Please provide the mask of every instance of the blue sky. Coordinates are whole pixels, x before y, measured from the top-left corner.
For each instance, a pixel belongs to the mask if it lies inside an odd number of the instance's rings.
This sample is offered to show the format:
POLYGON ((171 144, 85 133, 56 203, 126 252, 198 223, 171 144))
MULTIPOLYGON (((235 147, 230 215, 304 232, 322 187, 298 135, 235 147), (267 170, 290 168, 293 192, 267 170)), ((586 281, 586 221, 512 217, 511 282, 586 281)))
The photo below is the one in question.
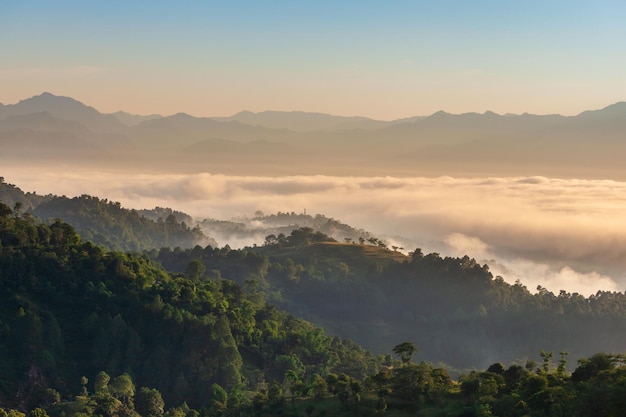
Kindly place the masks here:
POLYGON ((432 113, 441 109, 455 113, 492 110, 499 113, 552 113, 575 114, 586 109, 598 108, 626 99, 626 2, 618 1, 385 1, 186 1, 0 1, 0 103, 9 104, 45 91, 74 97, 105 112, 120 110, 144 114, 185 112, 199 116, 225 116, 241 110, 303 110, 388 119, 432 113))

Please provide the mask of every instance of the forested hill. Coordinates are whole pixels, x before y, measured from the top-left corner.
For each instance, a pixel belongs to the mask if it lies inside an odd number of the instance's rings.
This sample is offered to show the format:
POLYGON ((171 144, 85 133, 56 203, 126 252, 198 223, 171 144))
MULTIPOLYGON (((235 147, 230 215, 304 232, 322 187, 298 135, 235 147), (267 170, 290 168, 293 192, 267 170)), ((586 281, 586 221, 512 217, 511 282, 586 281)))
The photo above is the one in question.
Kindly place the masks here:
POLYGON ((557 295, 542 288, 533 294, 521 283, 509 284, 500 277, 493 277, 487 265, 480 265, 470 258, 442 257, 435 253, 423 254, 418 248, 409 256, 381 247, 374 242, 358 243, 337 242, 321 233, 304 227, 281 239, 270 239, 261 247, 238 250, 197 247, 180 253, 165 249, 153 256, 169 270, 182 271, 189 262, 198 261, 207 276, 221 276, 260 289, 277 306, 322 326, 330 333, 350 338, 377 353, 388 352, 397 341, 410 340, 420 347, 421 358, 428 361, 447 363, 457 368, 484 367, 495 361, 521 361, 541 350, 558 352, 567 351, 575 357, 584 357, 600 351, 621 352, 626 344, 626 294, 600 291, 589 297, 562 291, 557 295))
POLYGON ((10 207, 14 207, 17 202, 22 210, 29 210, 44 202, 49 200, 53 197, 52 195, 42 196, 35 193, 28 192, 26 193, 18 187, 16 185, 5 182, 5 178, 0 176, 0 202, 9 206, 10 207))
POLYGON ((593 417, 623 415, 626 395, 625 356, 598 352, 585 359, 574 355, 583 339, 609 350, 613 346, 623 349, 624 294, 601 293, 589 298, 563 293, 556 296, 544 290, 533 296, 523 286, 506 284, 469 258, 447 258, 415 251, 410 258, 377 245, 339 243, 321 233, 304 228, 259 248, 242 250, 196 247, 188 251, 163 249, 149 252, 166 263, 185 265, 184 273, 168 274, 145 255, 110 252, 80 238, 71 226, 58 220, 49 225, 37 223, 33 217, 0 203, 0 417, 101 417, 372 416, 384 414, 398 416, 554 416, 593 417), (407 331, 417 343, 401 342, 390 349, 400 360, 369 354, 352 342, 329 335, 320 328, 266 304, 266 296, 319 317, 338 320, 340 330, 351 322, 380 340, 407 331), (426 362, 413 363, 412 358, 433 358, 433 347, 445 349, 448 354, 465 350, 476 356, 479 341, 493 361, 485 371, 469 371, 453 381, 445 368, 426 362), (525 355, 542 360, 504 366, 497 359, 524 350, 525 355), (575 347, 559 353, 557 366, 551 346, 575 347), (580 358, 573 372, 567 365, 568 357, 580 358), (244 282, 245 289, 220 275, 244 282), (543 344, 546 350, 532 350, 536 344, 543 344), (313 305, 328 307, 313 312, 313 305))
POLYGON ((233 219, 229 221, 210 219, 205 219, 199 222, 204 232, 213 237, 220 243, 238 247, 249 246, 263 242, 269 235, 275 238, 288 236, 294 230, 303 227, 309 227, 330 236, 339 241, 363 241, 374 238, 372 234, 362 229, 357 229, 332 218, 319 214, 313 216, 305 213, 279 212, 274 214, 266 215, 258 211, 252 218, 246 217, 233 219))
POLYGON ((205 235, 199 227, 190 227, 184 221, 179 222, 175 214, 169 214, 166 218, 159 217, 156 221, 142 215, 135 210, 123 209, 119 203, 84 195, 73 198, 61 197, 55 197, 37 206, 32 213, 42 219, 51 219, 60 218, 73 226, 84 239, 113 250, 136 251, 164 247, 179 247, 188 248, 197 245, 218 245, 215 241, 205 235))
POLYGON ((165 208, 137 211, 123 208, 120 203, 86 195, 72 198, 51 195, 41 196, 34 193, 24 193, 20 188, 5 182, 0 176, 0 202, 15 208, 21 212, 26 212, 48 222, 60 219, 72 225, 83 238, 111 250, 132 251, 140 251, 154 248, 169 247, 191 248, 196 245, 217 245, 216 241, 204 234, 201 229, 184 222, 192 220, 188 215, 165 208))
POLYGON ((329 373, 345 373, 361 379, 378 369, 376 361, 354 343, 329 336, 321 329, 266 304, 261 293, 244 290, 232 281, 203 278, 197 264, 189 264, 186 274, 169 275, 145 256, 108 252, 90 242, 82 240, 70 225, 58 220, 47 226, 0 203, 0 383, 0 406, 28 410, 38 406, 56 410, 55 415, 80 415, 133 416, 132 399, 135 386, 158 390, 168 406, 226 408, 226 397, 232 406, 263 388, 266 392, 275 383, 322 380, 329 373), (87 398, 93 391, 99 395, 98 399, 87 398))

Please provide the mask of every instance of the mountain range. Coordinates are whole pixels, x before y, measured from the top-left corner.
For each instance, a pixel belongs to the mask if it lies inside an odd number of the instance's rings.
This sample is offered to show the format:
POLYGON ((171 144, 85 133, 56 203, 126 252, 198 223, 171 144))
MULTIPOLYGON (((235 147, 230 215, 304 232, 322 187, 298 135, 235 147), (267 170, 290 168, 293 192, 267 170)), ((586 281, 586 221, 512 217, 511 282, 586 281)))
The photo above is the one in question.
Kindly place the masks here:
POLYGON ((205 172, 248 175, 296 175, 300 174, 429 176, 434 175, 544 175, 548 176, 623 179, 622 159, 626 146, 623 139, 626 131, 626 102, 615 103, 599 110, 586 111, 574 116, 548 115, 499 115, 493 112, 452 114, 440 111, 430 115, 387 121, 374 120, 364 117, 346 117, 317 113, 268 111, 257 113, 243 111, 230 117, 196 117, 182 113, 169 116, 154 115, 142 116, 119 112, 107 115, 72 98, 43 93, 11 105, 0 105, 0 159, 3 163, 80 164, 137 170, 156 169, 171 172, 205 172))

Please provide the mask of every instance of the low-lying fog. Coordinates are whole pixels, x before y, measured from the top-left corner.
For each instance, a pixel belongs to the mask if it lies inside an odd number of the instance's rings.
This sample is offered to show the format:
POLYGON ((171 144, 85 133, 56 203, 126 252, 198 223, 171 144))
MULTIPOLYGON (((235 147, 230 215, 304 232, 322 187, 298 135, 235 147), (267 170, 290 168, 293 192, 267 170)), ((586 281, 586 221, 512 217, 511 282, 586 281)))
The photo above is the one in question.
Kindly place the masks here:
POLYGON ((492 273, 512 283, 519 279, 533 292, 538 284, 556 293, 562 289, 587 295, 603 290, 623 291, 626 287, 626 181, 557 179, 539 177, 491 178, 411 178, 306 176, 272 177, 232 176, 206 174, 184 175, 133 175, 90 172, 60 173, 11 168, 2 174, 7 182, 15 184, 25 191, 73 196, 87 194, 120 202, 127 208, 169 207, 189 213, 197 219, 210 218, 227 220, 239 216, 252 216, 257 209, 269 214, 279 211, 326 215, 384 238, 391 245, 397 243, 409 250, 419 247, 425 252, 438 252, 442 255, 460 256, 466 254, 488 264, 492 273))

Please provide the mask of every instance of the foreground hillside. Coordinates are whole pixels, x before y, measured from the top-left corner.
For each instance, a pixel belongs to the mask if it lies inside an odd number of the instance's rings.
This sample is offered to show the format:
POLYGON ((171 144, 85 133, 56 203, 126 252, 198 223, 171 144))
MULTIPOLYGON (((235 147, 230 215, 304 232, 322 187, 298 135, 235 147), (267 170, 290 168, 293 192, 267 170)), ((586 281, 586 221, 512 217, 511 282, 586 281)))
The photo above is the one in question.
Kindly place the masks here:
MULTIPOLYGON (((485 268, 468 259, 445 259, 415 251, 411 258, 374 245, 341 244, 319 232, 303 228, 253 251, 195 247, 189 251, 161 249, 157 256, 165 261, 188 262, 183 273, 170 275, 145 256, 109 252, 80 239, 72 227, 58 220, 47 226, 0 203, 0 417, 100 417, 327 416, 514 416, 619 416, 626 405, 625 355, 598 353, 580 359, 573 372, 568 372, 568 352, 561 350, 557 359, 552 351, 539 350, 539 361, 528 360, 507 366, 495 361, 484 371, 469 371, 453 381, 447 369, 425 362, 413 363, 413 357, 425 357, 436 334, 427 329, 419 332, 420 344, 405 341, 394 345, 387 356, 373 357, 352 342, 328 336, 322 329, 268 305, 263 297, 294 302, 295 296, 308 297, 297 285, 304 281, 312 291, 316 280, 330 292, 315 302, 329 306, 328 312, 351 315, 357 300, 367 304, 359 311, 367 321, 366 308, 381 314, 374 302, 387 285, 401 304, 400 291, 420 305, 430 298, 431 323, 449 330, 435 284, 440 279, 444 292, 454 289, 468 297, 463 305, 459 296, 453 301, 467 309, 482 295, 484 304, 477 314, 453 315, 460 321, 491 315, 490 293, 500 289, 500 314, 508 308, 527 315, 540 312, 554 331, 561 324, 550 317, 555 313, 576 322, 589 337, 604 337, 600 321, 609 321, 615 330, 623 326, 623 295, 613 294, 608 303, 602 294, 589 299, 564 294, 554 297, 544 291, 533 297, 522 288, 491 279, 485 268), (427 271, 432 292, 416 296, 414 283, 427 271), (351 274, 366 275, 360 291, 351 274), (221 275, 244 280, 245 289, 221 275), (508 300, 502 297, 507 288, 516 288, 519 294, 509 291, 508 300), (305 268, 301 261, 317 259, 305 268), (381 292, 363 301, 366 293, 381 292), (572 302, 579 307, 572 317, 572 302), (599 326, 593 334, 590 326, 599 326)), ((519 314, 504 315, 508 325, 518 330, 519 314)), ((458 342, 471 347, 472 338, 458 330, 458 342)), ((546 334, 543 322, 533 322, 533 333, 546 334)), ((410 311, 408 305, 386 305, 391 311, 410 311)), ((471 330, 485 334, 477 321, 471 330)), ((557 344, 566 340, 556 331, 557 344)), ((369 333, 382 337, 373 326, 369 333)))
POLYGON ((0 356, 0 405, 25 409, 57 403, 59 398, 71 399, 83 389, 100 391, 104 379, 111 377, 112 391, 128 398, 129 378, 138 386, 156 388, 168 404, 178 405, 184 402, 196 408, 210 405, 210 400, 223 391, 240 395, 272 381, 282 382, 288 374, 297 380, 322 377, 331 372, 344 373, 360 378, 377 369, 376 361, 354 343, 327 336, 320 328, 278 310, 265 302, 260 294, 246 292, 232 281, 202 278, 191 263, 185 275, 169 275, 146 257, 107 251, 79 238, 74 229, 66 223, 56 221, 49 226, 35 223, 30 216, 23 216, 0 203, 0 356))

